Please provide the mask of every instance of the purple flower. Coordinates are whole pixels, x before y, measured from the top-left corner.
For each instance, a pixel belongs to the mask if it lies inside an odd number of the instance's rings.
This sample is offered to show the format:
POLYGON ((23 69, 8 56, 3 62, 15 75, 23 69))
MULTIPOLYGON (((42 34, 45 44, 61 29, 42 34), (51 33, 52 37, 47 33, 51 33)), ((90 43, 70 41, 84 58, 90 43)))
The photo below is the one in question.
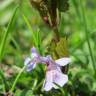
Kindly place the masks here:
POLYGON ((67 57, 61 58, 55 61, 50 57, 52 56, 48 56, 44 57, 39 54, 33 46, 32 50, 31 57, 27 57, 25 60, 24 65, 26 66, 26 70, 29 71, 30 71, 36 67, 36 64, 40 63, 45 64, 46 64, 47 68, 46 72, 46 76, 43 86, 44 90, 47 91, 51 90, 53 88, 58 89, 56 88, 60 88, 56 85, 59 85, 61 87, 65 86, 63 85, 66 84, 68 80, 68 76, 67 75, 62 73, 61 68, 61 66, 64 66, 71 62, 70 58, 67 57))
POLYGON ((43 85, 44 90, 47 91, 51 90, 53 88, 58 89, 56 88, 60 88, 56 85, 60 85, 58 86, 63 87, 63 85, 67 83, 68 79, 68 76, 67 75, 62 73, 60 67, 60 66, 64 66, 68 64, 68 62, 69 64, 71 60, 70 59, 70 58, 65 57, 67 58, 63 58, 56 60, 57 61, 52 60, 52 58, 48 56, 47 58, 46 56, 47 60, 46 58, 47 69, 46 74, 46 78, 43 85))
POLYGON ((36 67, 36 64, 41 62, 41 57, 34 47, 30 50, 32 50, 31 56, 26 58, 24 64, 26 66, 26 70, 29 71, 30 71, 36 67))

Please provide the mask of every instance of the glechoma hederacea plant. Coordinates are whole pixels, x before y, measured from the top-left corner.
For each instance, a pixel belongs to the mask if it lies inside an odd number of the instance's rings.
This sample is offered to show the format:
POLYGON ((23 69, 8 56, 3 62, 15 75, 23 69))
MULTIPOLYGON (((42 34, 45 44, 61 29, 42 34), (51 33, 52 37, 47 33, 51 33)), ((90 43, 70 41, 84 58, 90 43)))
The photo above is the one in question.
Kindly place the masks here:
MULTIPOLYGON (((47 51, 49 51, 48 55, 44 56, 40 55, 37 51, 35 47, 32 48, 32 52, 30 57, 26 58, 24 64, 25 65, 24 68, 22 68, 20 72, 17 76, 12 86, 12 87, 9 92, 4 91, 4 96, 12 96, 12 92, 13 92, 16 85, 18 79, 24 70, 25 68, 28 71, 30 71, 35 68, 37 64, 45 64, 46 66, 46 74, 45 79, 43 85, 43 89, 46 91, 48 91, 52 89, 53 88, 57 89, 60 87, 58 86, 63 87, 63 85, 67 83, 68 79, 68 76, 65 74, 63 73, 66 73, 66 68, 68 67, 64 65, 67 65, 71 61, 68 54, 67 44, 67 40, 66 35, 64 38, 60 38, 59 32, 58 30, 58 26, 60 22, 60 14, 61 12, 65 12, 67 11, 69 7, 68 0, 30 0, 32 6, 36 8, 40 14, 41 17, 45 24, 53 30, 54 34, 52 41, 53 42, 50 42, 49 50, 47 51), (63 54, 59 54, 59 50, 60 48, 63 52, 63 54), (61 44, 63 43, 64 45, 61 44)), ((0 51, 0 57, 2 57, 2 53, 4 42, 0 51)), ((25 17, 23 16, 25 19, 25 21, 27 21, 25 17)), ((11 24, 10 22, 9 27, 10 28, 11 24)), ((6 39, 2 40, 4 41, 5 40, 6 42, 6 39)), ((9 32, 9 28, 8 30, 9 32)), ((13 16, 14 18, 14 15, 13 16)))
MULTIPOLYGON (((95 41, 96 39, 92 38, 96 35, 93 36, 94 32, 92 34, 88 25, 93 24, 93 21, 89 24, 90 20, 89 19, 88 23, 86 19, 87 11, 90 12, 89 10, 84 10, 83 6, 86 7, 86 6, 91 7, 91 12, 92 10, 92 5, 90 6, 89 2, 95 2, 95 0, 92 1, 90 0, 39 0, 17 0, 15 6, 17 3, 17 5, 14 11, 11 19, 8 25, 7 30, 6 28, 6 24, 5 22, 3 36, 2 38, 1 25, 0 26, 0 81, 0 96, 22 96, 35 96, 35 94, 39 96, 39 95, 46 96, 68 96, 70 95, 75 96, 79 95, 80 96, 95 96, 94 93, 96 93, 96 67, 95 62, 94 55, 92 51, 94 50, 95 46, 92 41, 95 41), (5 58, 10 59, 9 55, 12 57, 14 54, 16 60, 15 60, 11 68, 9 65, 7 72, 9 72, 11 75, 9 75, 8 80, 6 80, 5 75, 6 75, 5 68, 3 73, 2 68, 3 70, 2 64, 5 63, 7 64, 5 58), (23 11, 27 11, 26 10, 26 2, 28 3, 27 7, 33 12, 32 13, 28 10, 27 10, 33 18, 30 18, 32 21, 33 26, 28 22, 27 16, 24 15, 23 11), (19 25, 19 23, 24 27, 19 27, 20 29, 20 33, 22 30, 22 34, 19 36, 23 35, 26 36, 31 34, 32 37, 30 41, 30 36, 26 39, 28 39, 27 43, 25 40, 26 38, 24 36, 24 41, 21 40, 22 37, 19 38, 18 34, 17 30, 19 25), (13 76, 14 70, 14 65, 16 69, 18 74, 17 75, 15 81, 13 76), (68 49, 70 50, 71 55, 73 58, 73 63, 72 65, 68 64, 72 61, 69 54, 68 49), (43 23, 39 22, 40 23, 40 29, 38 23, 33 23, 33 22, 34 21, 40 21, 38 20, 43 21, 43 23), (70 40, 68 36, 71 34, 71 32, 74 39, 70 40), (18 16, 20 19, 16 21, 15 18, 18 14, 22 16, 18 16), (24 94, 28 91, 31 91, 31 95, 28 95, 24 94), (29 55, 30 56, 25 56, 25 54, 27 55, 31 47, 32 47, 31 51, 29 55), (72 9, 70 8, 69 7, 69 1, 72 5, 72 9), (10 34, 13 30, 17 32, 13 34, 15 35, 10 34), (80 53, 78 52, 78 48, 76 47, 81 47, 80 53), (9 47, 8 52, 6 52, 5 48, 9 47), (12 28, 14 24, 14 20, 17 25, 12 28), (11 85, 10 78, 12 76, 11 81, 14 80, 12 84, 11 85), (19 92, 22 95, 18 95, 18 89, 21 92, 19 92), (81 32, 83 37, 82 41, 81 39, 81 32), (27 28, 28 30, 33 33, 29 34, 27 28), (68 47, 68 40, 69 42, 70 49, 68 47), (21 9, 19 11, 17 14, 17 9, 21 9), (74 14, 74 8, 77 14, 74 14), (35 14, 39 14, 36 16, 40 18, 36 18, 35 14), (91 41, 93 46, 91 49, 91 41), (69 26, 69 23, 72 23, 71 26, 69 26), (73 30, 73 32, 77 31, 77 33, 72 33, 73 30), (23 42, 26 45, 22 46, 23 42), (26 46, 29 42, 29 46, 26 47, 26 46), (8 70, 13 68, 13 71, 8 70), (33 21, 34 17, 37 19, 33 21), (66 32, 66 28, 67 26, 68 30, 66 32), (16 41, 14 37, 16 34, 16 41), (42 28, 41 24, 44 24, 42 28), (69 66, 70 65, 70 69, 68 70, 69 66), (18 6, 19 2, 21 4, 18 6), (88 45, 87 48, 86 47, 85 49, 86 45, 88 45), (18 68, 16 66, 20 65, 18 68), (31 8, 31 7, 33 7, 32 11, 31 8), (72 31, 71 28, 68 27, 72 27, 72 31), (47 36, 52 35, 49 37, 47 36), (25 6, 23 4, 24 2, 25 6), (48 31, 48 33, 45 32, 48 31), (19 41, 20 45, 18 43, 19 41), (78 20, 76 19, 79 18, 78 20), (87 51, 88 48, 88 53, 87 51), (4 55, 7 54, 6 56, 4 55), (92 61, 91 63, 89 62, 92 61), (21 83, 22 80, 22 85, 21 83), (26 92, 24 91, 27 90, 26 92), (24 6, 24 10, 23 9, 24 6)), ((1 12, 3 4, 1 4, 0 9, 0 16, 1 18, 3 12, 1 12)), ((1 0, 0 3, 4 1, 13 2, 15 0, 1 0)), ((0 25, 2 21, 0 17, 0 25)), ((4 18, 4 23, 6 20, 4 16, 4 18)), ((89 18, 93 14, 90 14, 89 18)), ((10 63, 11 66, 10 60, 7 61, 10 63)), ((3 66, 6 67, 6 65, 3 66)), ((5 3, 8 4, 10 3, 5 3)))

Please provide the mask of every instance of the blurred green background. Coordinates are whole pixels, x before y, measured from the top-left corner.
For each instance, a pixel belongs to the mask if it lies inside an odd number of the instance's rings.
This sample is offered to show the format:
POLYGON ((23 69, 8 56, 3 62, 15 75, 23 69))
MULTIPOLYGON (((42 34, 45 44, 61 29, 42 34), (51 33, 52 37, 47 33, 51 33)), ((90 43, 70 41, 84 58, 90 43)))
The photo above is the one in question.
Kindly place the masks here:
MULTIPOLYGON (((66 34, 68 37, 68 44, 70 57, 72 58, 72 62, 69 66, 69 72, 68 70, 69 80, 66 86, 65 85, 62 93, 62 90, 54 90, 54 89, 49 92, 42 91, 42 86, 45 75, 44 71, 42 68, 42 66, 38 66, 36 69, 29 73, 28 72, 24 72, 17 83, 15 89, 15 96, 64 96, 63 93, 64 91, 65 96, 96 96, 96 76, 94 75, 96 63, 95 63, 95 66, 93 66, 95 61, 96 62, 96 0, 81 0, 82 3, 81 6, 79 0, 69 0, 69 3, 70 7, 68 11, 64 13, 61 13, 61 20, 60 25, 58 25, 60 32, 61 37, 65 36, 66 34), (91 46, 91 50, 93 54, 94 61, 92 63, 92 57, 90 53, 90 48, 89 48, 87 39, 89 40, 91 46), (82 11, 83 10, 85 15, 86 21, 84 21, 84 20, 82 11), (84 9, 81 8, 83 4, 84 9), (86 31, 87 33, 87 37, 89 38, 86 38, 86 31), (87 26, 87 31, 86 28, 86 24, 87 26)), ((33 45, 32 33, 29 29, 24 19, 24 15, 26 17, 30 23, 31 26, 34 33, 35 34, 39 29, 41 41, 41 45, 43 49, 47 49, 47 46, 52 38, 52 30, 45 25, 42 20, 37 10, 36 10, 30 5, 29 0, 0 0, 0 45, 1 47, 1 42, 3 39, 9 23, 15 8, 18 5, 20 5, 16 12, 8 34, 7 33, 7 38, 4 51, 4 54, 0 63, 0 68, 3 69, 5 77, 6 77, 6 81, 8 85, 7 89, 11 88, 12 84, 13 80, 14 81, 17 74, 24 64, 24 59, 30 52, 30 50, 33 45)), ((2 85, 2 80, 0 80, 0 91, 2 94, 3 83, 2 85)), ((45 50, 42 52, 44 53, 47 51, 45 50)))

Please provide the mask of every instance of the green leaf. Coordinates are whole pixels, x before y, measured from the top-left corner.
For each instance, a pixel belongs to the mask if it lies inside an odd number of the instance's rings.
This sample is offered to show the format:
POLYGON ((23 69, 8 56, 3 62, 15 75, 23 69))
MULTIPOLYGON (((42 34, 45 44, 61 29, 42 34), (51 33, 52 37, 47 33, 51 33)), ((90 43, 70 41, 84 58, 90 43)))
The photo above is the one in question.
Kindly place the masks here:
POLYGON ((14 95, 15 96, 34 96, 33 93, 33 91, 31 90, 24 90, 22 91, 18 89, 18 91, 17 89, 14 95))
POLYGON ((18 8, 18 7, 17 5, 14 11, 13 15, 8 25, 6 32, 4 33, 4 37, 2 39, 0 46, 0 61, 2 59, 5 47, 6 42, 9 34, 11 31, 10 31, 13 23, 16 12, 18 8))
POLYGON ((33 96, 33 94, 32 90, 28 90, 25 96, 33 96))
POLYGON ((17 89, 14 95, 15 96, 22 96, 22 91, 18 89, 18 91, 17 89))
POLYGON ((67 42, 66 38, 61 38, 59 42, 55 43, 57 42, 52 41, 50 47, 50 53, 54 59, 56 59, 68 56, 68 53, 67 42))
POLYGON ((56 51, 59 56, 60 57, 64 57, 68 56, 68 52, 67 43, 67 39, 65 38, 61 38, 59 42, 57 44, 56 51))

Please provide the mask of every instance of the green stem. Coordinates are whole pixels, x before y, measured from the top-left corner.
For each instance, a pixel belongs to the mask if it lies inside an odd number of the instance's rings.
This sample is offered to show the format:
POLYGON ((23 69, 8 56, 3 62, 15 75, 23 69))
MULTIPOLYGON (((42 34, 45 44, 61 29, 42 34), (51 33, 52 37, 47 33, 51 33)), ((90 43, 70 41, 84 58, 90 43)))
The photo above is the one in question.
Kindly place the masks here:
POLYGON ((88 46, 91 58, 93 67, 93 68, 96 75, 96 67, 94 58, 93 53, 91 47, 90 41, 89 38, 89 34, 88 36, 89 32, 87 24, 84 10, 83 5, 81 0, 80 1, 81 9, 82 13, 82 17, 84 26, 85 33, 88 46))
POLYGON ((24 66, 19 73, 16 78, 13 84, 11 90, 10 88, 10 92, 13 92, 15 87, 18 80, 25 68, 25 66, 24 66))

